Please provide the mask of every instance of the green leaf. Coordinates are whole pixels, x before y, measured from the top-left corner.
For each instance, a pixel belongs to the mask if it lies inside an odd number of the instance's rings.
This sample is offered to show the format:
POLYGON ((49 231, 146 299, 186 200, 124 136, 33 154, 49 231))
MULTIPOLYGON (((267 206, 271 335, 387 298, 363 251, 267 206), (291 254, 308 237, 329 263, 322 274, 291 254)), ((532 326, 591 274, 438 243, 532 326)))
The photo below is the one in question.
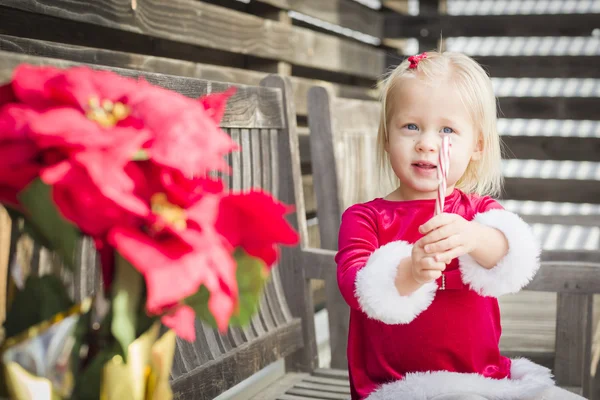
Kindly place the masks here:
POLYGON ((189 306, 195 311, 196 317, 205 322, 212 327, 217 328, 216 320, 208 308, 208 302, 210 295, 210 293, 206 287, 203 284, 196 293, 184 299, 184 303, 189 306))
POLYGON ((115 356, 119 354, 118 345, 114 344, 115 345, 109 345, 98 353, 84 369, 82 372, 75 377, 75 386, 71 398, 79 400, 100 400, 101 384, 104 365, 115 356))
POLYGON ((73 304, 69 297, 63 284, 58 277, 51 275, 47 275, 41 277, 29 276, 26 281, 23 289, 17 292, 4 324, 6 337, 11 337, 20 333, 28 328, 46 320, 61 312, 67 311, 73 304))
POLYGON ((61 216, 51 197, 51 187, 45 184, 38 178, 18 194, 19 201, 28 214, 27 220, 33 227, 34 236, 40 236, 46 239, 41 242, 61 255, 65 264, 74 269, 74 259, 76 246, 81 236, 80 232, 75 225, 73 225, 61 216))
MULTIPOLYGON (((235 326, 242 326, 250 323, 252 316, 257 312, 261 294, 268 277, 265 264, 262 260, 251 256, 241 250, 237 250, 234 254, 234 258, 237 264, 236 277, 238 285, 239 299, 239 307, 237 312, 230 318, 230 325, 235 326)), ((199 290, 193 295, 185 299, 183 302, 193 308, 197 317, 207 323, 212 327, 216 327, 216 322, 214 317, 208 307, 208 301, 211 294, 205 286, 201 286, 199 290)))
POLYGON ((238 284, 239 298, 239 311, 230 318, 230 325, 235 326, 241 326, 249 324, 253 315, 257 312, 261 294, 268 277, 265 263, 260 259, 249 255, 242 250, 238 250, 233 254, 237 264, 236 276, 238 284))
POLYGON ((136 328, 138 316, 138 311, 143 289, 143 280, 141 274, 126 260, 121 256, 117 254, 115 266, 115 276, 112 286, 112 310, 111 333, 117 340, 121 346, 125 357, 127 356, 127 351, 128 347, 136 338, 136 328))
POLYGON ((145 161, 149 159, 150 157, 147 151, 142 149, 138 149, 133 155, 131 159, 133 161, 145 161))

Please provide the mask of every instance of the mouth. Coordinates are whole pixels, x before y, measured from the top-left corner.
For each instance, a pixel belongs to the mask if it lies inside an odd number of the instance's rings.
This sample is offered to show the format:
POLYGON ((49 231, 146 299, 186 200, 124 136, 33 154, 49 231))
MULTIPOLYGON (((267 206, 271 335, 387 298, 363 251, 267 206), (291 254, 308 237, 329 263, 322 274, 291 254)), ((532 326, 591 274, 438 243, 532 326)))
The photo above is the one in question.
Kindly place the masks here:
POLYGON ((420 161, 418 162, 412 163, 412 166, 422 169, 429 170, 433 170, 437 169, 437 166, 434 164, 430 162, 424 161, 420 161))

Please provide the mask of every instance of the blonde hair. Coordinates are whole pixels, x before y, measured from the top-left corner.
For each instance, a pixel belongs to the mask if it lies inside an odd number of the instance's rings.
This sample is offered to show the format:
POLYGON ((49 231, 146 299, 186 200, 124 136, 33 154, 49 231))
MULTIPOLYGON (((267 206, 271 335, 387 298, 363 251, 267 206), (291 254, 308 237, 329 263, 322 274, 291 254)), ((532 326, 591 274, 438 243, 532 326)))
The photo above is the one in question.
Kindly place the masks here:
POLYGON ((476 193, 480 195, 498 195, 501 190, 503 181, 501 167, 501 143, 497 130, 497 121, 496 100, 490 78, 481 66, 471 58, 463 54, 451 52, 430 51, 425 58, 419 61, 416 68, 409 69, 410 62, 405 60, 389 73, 380 84, 382 106, 377 141, 378 160, 383 177, 392 180, 395 185, 399 185, 398 179, 391 169, 389 154, 384 150, 388 139, 388 131, 387 126, 393 111, 392 89, 401 83, 407 77, 413 75, 430 80, 450 78, 463 104, 471 114, 474 123, 483 147, 482 156, 480 160, 470 162, 465 172, 455 186, 466 193, 476 193))

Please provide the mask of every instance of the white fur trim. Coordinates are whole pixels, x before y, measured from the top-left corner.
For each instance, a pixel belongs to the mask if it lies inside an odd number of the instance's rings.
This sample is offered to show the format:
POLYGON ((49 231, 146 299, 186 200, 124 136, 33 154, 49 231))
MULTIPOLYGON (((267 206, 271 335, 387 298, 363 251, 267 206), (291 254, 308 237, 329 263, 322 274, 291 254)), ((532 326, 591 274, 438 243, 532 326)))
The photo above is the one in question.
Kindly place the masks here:
POLYGON ((484 296, 492 296, 497 297, 504 294, 515 293, 530 282, 535 275, 540 265, 539 258, 541 251, 539 244, 528 224, 515 214, 504 210, 491 210, 475 216, 474 221, 499 230, 504 234, 508 242, 509 248, 507 255, 499 261, 497 265, 490 269, 483 268, 469 254, 459 257, 460 270, 463 282, 469 285, 471 289, 484 296))
POLYGON ((399 263, 403 259, 411 256, 413 246, 404 241, 395 241, 387 244, 374 251, 363 268, 358 271, 356 278, 355 292, 360 306, 364 313, 371 318, 379 320, 387 324, 405 324, 410 322, 430 305, 434 297, 438 285, 434 282, 427 283, 413 293, 407 296, 400 296, 394 283, 399 263))
POLYGON ((413 373, 406 374, 404 379, 380 386, 377 390, 368 396, 366 400, 434 400, 436 396, 455 394, 459 398, 466 398, 470 395, 477 395, 489 400, 522 400, 534 398, 543 391, 554 385, 553 379, 549 369, 534 363, 527 359, 520 358, 512 360, 511 371, 511 379, 499 379, 487 378, 481 375, 441 371, 437 372, 413 373))

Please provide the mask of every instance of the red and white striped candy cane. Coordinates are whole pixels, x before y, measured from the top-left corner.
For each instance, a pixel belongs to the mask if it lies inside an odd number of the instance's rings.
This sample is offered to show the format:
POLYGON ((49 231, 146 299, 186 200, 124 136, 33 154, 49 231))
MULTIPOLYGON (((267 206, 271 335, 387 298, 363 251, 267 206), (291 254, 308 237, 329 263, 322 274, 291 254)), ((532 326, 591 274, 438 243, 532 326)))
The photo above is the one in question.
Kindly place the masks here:
POLYGON ((444 209, 444 205, 447 187, 447 178, 450 165, 450 140, 449 136, 444 136, 442 139, 442 144, 440 149, 439 154, 437 173, 439 183, 435 209, 435 215, 441 214, 444 209))

